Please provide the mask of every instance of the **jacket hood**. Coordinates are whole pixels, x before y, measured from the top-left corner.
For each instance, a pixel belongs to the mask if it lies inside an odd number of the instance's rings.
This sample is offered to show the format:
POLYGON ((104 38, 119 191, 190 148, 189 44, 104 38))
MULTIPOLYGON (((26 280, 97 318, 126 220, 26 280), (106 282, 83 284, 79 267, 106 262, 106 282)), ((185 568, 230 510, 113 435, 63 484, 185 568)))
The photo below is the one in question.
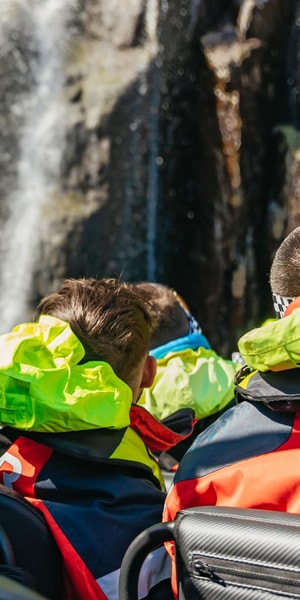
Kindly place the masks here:
POLYGON ((288 369, 293 369, 300 366, 300 308, 296 308, 290 315, 278 320, 272 321, 261 327, 253 329, 242 336, 238 342, 238 347, 241 354, 247 365, 253 369, 265 372, 269 370, 274 371, 280 371, 288 369))
POLYGON ((195 349, 191 348, 169 352, 163 357, 157 360, 157 373, 152 387, 144 389, 139 401, 139 405, 143 406, 160 420, 164 419, 177 410, 189 407, 194 410, 196 419, 202 419, 223 409, 234 397, 234 376, 240 366, 217 355, 213 350, 201 346, 195 349))
POLYGON ((42 315, 37 322, 20 324, 8 334, 0 336, 0 424, 24 430, 42 432, 58 432, 99 428, 121 429, 128 426, 130 421, 129 415, 132 401, 132 392, 128 385, 117 377, 108 363, 95 361, 83 364, 78 364, 84 355, 84 348, 72 331, 68 323, 51 316, 42 315))

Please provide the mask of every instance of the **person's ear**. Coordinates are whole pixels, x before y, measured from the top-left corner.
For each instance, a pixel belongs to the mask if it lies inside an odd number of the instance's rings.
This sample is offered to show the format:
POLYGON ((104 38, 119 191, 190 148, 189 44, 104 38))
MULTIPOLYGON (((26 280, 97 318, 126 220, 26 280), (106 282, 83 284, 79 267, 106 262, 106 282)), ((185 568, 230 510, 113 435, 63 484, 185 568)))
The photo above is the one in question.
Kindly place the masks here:
POLYGON ((151 387, 152 384, 154 380, 156 373, 156 361, 155 357, 148 355, 145 361, 143 371, 140 387, 143 388, 151 387))

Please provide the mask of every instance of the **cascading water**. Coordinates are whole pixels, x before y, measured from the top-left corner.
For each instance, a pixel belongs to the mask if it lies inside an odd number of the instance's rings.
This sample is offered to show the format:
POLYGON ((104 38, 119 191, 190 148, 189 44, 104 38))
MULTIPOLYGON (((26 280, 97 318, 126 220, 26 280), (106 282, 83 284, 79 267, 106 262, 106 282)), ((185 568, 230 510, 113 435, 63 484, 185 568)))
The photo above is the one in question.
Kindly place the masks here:
MULTIPOLYGON (((27 305, 32 283, 32 274, 38 259, 38 251, 43 218, 43 208, 57 187, 61 158, 64 148, 64 116, 66 107, 59 97, 64 81, 64 62, 66 43, 66 32, 65 23, 71 12, 76 8, 77 0, 24 0, 15 3, 15 9, 27 11, 32 30, 33 57, 29 66, 30 77, 33 81, 31 95, 27 102, 23 128, 19 133, 19 152, 16 187, 8 199, 9 213, 7 219, 2 225, 0 247, 0 333, 5 333, 19 322, 27 318, 27 305)), ((12 8, 12 0, 0 0, 0 10, 7 11, 12 8)))
POLYGON ((159 15, 159 8, 157 0, 152 0, 147 4, 146 21, 146 29, 148 36, 148 47, 154 62, 152 74, 150 98, 150 108, 149 149, 149 164, 148 177, 147 200, 147 278, 151 281, 155 281, 156 271, 155 248, 157 203, 158 185, 159 151, 158 140, 159 136, 158 131, 158 122, 160 94, 157 82, 158 72, 158 66, 155 61, 159 49, 157 34, 157 30, 159 15))
POLYGON ((33 302, 65 276, 124 274, 128 279, 145 278, 169 282, 182 291, 200 317, 211 343, 226 356, 238 328, 252 326, 264 312, 267 264, 285 230, 299 223, 299 140, 296 123, 299 110, 299 0, 251 0, 223 2, 143 0, 0 0, 0 333, 31 317, 33 302), (232 68, 233 82, 226 83, 226 93, 236 89, 243 101, 239 106, 243 130, 240 153, 244 158, 240 186, 244 204, 235 210, 229 198, 232 162, 224 150, 217 114, 219 107, 213 95, 213 75, 206 62, 204 43, 209 37, 221 58, 228 55, 227 48, 234 41, 237 59, 232 68), (230 282, 236 268, 236 250, 243 246, 249 230, 258 232, 252 241, 253 257, 247 265, 247 285, 236 312, 236 299, 230 282), (271 196, 278 208, 275 221, 269 205, 271 196), (215 248, 216 226, 218 233, 219 252, 215 248), (266 236, 258 235, 267 222, 266 236), (228 315, 237 313, 234 326, 228 315), (198 291, 205 281, 205 294, 198 291))

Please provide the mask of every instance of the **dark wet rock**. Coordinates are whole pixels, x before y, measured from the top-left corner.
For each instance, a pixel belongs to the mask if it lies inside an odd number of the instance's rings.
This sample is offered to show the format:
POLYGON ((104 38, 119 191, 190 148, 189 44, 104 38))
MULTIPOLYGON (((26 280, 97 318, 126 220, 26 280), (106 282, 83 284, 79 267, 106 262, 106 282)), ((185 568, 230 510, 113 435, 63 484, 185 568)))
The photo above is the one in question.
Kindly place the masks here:
POLYGON ((299 8, 296 0, 170 0, 166 2, 131 0, 125 2, 97 0, 67 0, 51 14, 51 2, 44 0, 24 6, 15 0, 6 0, 1 7, 0 66, 1 89, 0 106, 0 216, 3 234, 0 274, 2 329, 30 315, 37 299, 56 288, 65 276, 122 276, 127 279, 152 279, 174 286, 186 298, 212 344, 227 356, 234 349, 239 334, 273 314, 267 274, 275 250, 284 235, 299 222, 299 8), (21 219, 25 231, 33 229, 28 238, 14 226, 21 219), (28 257, 21 246, 33 242, 28 257), (6 316, 3 306, 13 306, 17 307, 6 316), (3 274, 8 264, 13 277, 3 274), (38 210, 28 208, 37 201, 38 210), (18 243, 18 253, 11 251, 18 243))

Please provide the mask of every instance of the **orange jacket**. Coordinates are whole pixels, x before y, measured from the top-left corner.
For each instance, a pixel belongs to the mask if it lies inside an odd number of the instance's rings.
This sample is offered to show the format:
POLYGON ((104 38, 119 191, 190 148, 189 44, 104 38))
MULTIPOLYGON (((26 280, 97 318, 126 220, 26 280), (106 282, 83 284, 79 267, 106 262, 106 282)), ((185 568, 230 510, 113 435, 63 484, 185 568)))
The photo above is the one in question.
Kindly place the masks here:
MULTIPOLYGON (((196 506, 213 505, 256 508, 300 513, 300 413, 273 411, 262 403, 243 401, 225 413, 196 439, 183 458, 174 478, 173 484, 167 496, 164 509, 163 520, 173 520, 179 510, 196 506)), ((177 594, 173 568, 173 587, 175 598, 177 594)), ((173 546, 168 544, 168 550, 173 558, 173 546)))

